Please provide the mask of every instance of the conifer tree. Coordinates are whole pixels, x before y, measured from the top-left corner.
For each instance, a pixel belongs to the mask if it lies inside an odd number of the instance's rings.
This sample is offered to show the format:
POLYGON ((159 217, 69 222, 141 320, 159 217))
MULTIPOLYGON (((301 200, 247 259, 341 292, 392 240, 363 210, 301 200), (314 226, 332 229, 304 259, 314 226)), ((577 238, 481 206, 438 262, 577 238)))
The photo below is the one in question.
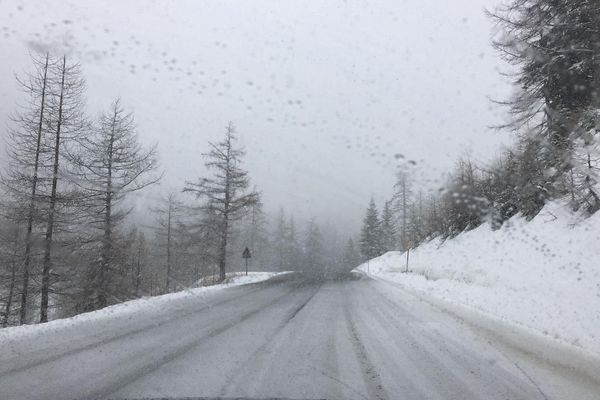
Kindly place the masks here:
POLYGON ((362 256, 365 261, 379 256, 383 252, 381 228, 381 222, 379 218, 379 214, 374 200, 372 197, 370 203, 363 221, 363 226, 361 232, 360 247, 362 256))
POLYGON ((395 222, 394 214, 391 201, 386 201, 383 208, 381 218, 381 226, 382 246, 384 251, 390 251, 395 250, 398 242, 397 233, 395 222))
POLYGON ((343 257, 344 268, 354 268, 360 264, 360 255, 358 250, 352 238, 349 238, 346 246, 344 250, 343 257))

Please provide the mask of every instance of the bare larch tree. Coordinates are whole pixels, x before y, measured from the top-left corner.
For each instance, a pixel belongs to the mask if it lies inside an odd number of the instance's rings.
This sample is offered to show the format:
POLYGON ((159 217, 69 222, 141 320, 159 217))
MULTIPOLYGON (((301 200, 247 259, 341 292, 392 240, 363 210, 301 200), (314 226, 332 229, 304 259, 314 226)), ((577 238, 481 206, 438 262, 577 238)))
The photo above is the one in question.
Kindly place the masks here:
POLYGON ((51 164, 50 193, 48 197, 48 204, 42 271, 40 317, 40 322, 46 322, 48 318, 49 297, 51 285, 50 279, 51 275, 53 242, 53 236, 56 229, 57 204, 67 200, 68 196, 61 196, 58 189, 61 152, 61 144, 65 141, 76 139, 84 130, 86 123, 83 112, 83 103, 82 98, 85 85, 81 75, 79 63, 67 63, 67 57, 63 56, 61 60, 54 67, 54 72, 52 76, 52 86, 56 88, 56 92, 48 100, 48 113, 49 135, 52 140, 52 157, 51 164))
POLYGON ((227 246, 233 223, 241 218, 249 208, 259 200, 259 193, 255 191, 248 191, 250 182, 247 171, 240 168, 241 160, 245 153, 243 149, 237 148, 235 144, 236 138, 234 125, 230 122, 227 127, 222 141, 215 143, 209 142, 210 149, 208 153, 202 154, 208 159, 205 164, 208 169, 215 171, 214 176, 201 178, 198 182, 187 182, 184 191, 193 193, 205 201, 199 209, 216 216, 214 229, 218 234, 219 240, 218 249, 219 281, 224 281, 226 277, 227 261, 227 246))
POLYGON ((1 182, 6 195, 7 216, 18 224, 25 224, 24 247, 21 272, 20 324, 27 323, 27 315, 33 253, 34 233, 35 224, 39 219, 39 198, 40 170, 44 155, 47 151, 44 140, 47 129, 47 100, 52 89, 49 81, 52 67, 54 62, 48 53, 41 55, 31 55, 34 71, 17 80, 23 91, 28 97, 27 103, 11 118, 12 124, 8 131, 6 146, 8 165, 2 176, 1 182))
POLYGON ((178 223, 178 216, 183 206, 177 199, 175 193, 169 193, 165 198, 161 198, 159 206, 151 210, 157 215, 155 234, 160 244, 164 246, 164 252, 166 268, 165 269, 166 276, 165 283, 166 292, 170 292, 173 268, 173 259, 174 235, 175 229, 178 223))
POLYGON ((115 231, 131 210, 121 205, 128 195, 157 182, 162 176, 156 174, 157 162, 156 145, 145 150, 139 143, 132 114, 126 112, 117 99, 106 113, 101 115, 93 133, 79 141, 79 153, 72 157, 79 168, 80 187, 87 193, 88 207, 90 215, 90 225, 97 230, 96 240, 99 245, 99 260, 92 268, 89 298, 89 307, 98 309, 107 306, 110 293, 110 274, 118 261, 115 257, 115 231))

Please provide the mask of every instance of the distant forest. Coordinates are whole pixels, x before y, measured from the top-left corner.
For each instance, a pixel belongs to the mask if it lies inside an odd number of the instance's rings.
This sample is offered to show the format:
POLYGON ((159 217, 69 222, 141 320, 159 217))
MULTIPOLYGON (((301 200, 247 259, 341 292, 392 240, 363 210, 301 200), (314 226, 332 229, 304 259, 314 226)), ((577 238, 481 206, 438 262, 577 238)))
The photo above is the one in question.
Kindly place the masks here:
MULTIPOLYGON (((260 193, 252 187, 248 173, 242 167, 245 152, 237 144, 236 129, 231 122, 224 128, 222 140, 209 144, 210 152, 203 154, 208 175, 192 179, 177 193, 164 193, 159 201, 154 201, 139 226, 126 217, 133 210, 127 201, 131 194, 158 183, 162 176, 156 146, 140 143, 134 117, 117 98, 98 119, 88 117, 83 99, 86 88, 79 63, 64 56, 58 58, 48 53, 32 55, 31 70, 17 78, 25 101, 12 115, 9 130, 5 133, 8 161, 6 169, 0 173, 0 308, 0 326, 40 322, 72 315, 143 296, 168 293, 203 284, 223 282, 230 272, 243 270, 242 252, 247 246, 252 254, 250 269, 275 271, 304 270, 319 273, 342 268, 344 264, 343 248, 335 230, 327 226, 320 228, 315 219, 297 225, 292 215, 286 215, 283 209, 274 217, 268 217, 263 210, 260 193)), ((359 256, 354 255, 344 263, 357 265, 359 256)))

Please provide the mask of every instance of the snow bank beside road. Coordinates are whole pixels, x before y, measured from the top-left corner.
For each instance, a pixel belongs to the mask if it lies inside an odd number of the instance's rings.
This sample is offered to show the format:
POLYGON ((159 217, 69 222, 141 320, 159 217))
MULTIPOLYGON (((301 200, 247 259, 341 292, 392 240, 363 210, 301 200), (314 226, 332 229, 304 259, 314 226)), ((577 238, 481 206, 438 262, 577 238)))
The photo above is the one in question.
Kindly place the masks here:
POLYGON ((420 246, 410 252, 409 274, 403 274, 407 254, 395 252, 388 253, 359 267, 363 271, 383 279, 395 282, 408 290, 487 314, 511 324, 515 324, 600 355, 600 213, 584 220, 558 205, 550 204, 531 222, 515 216, 498 231, 492 231, 489 226, 483 226, 443 242, 437 239, 420 246))
POLYGON ((269 272, 249 272, 248 276, 236 276, 229 278, 227 283, 190 289, 174 293, 138 299, 107 307, 103 309, 78 315, 70 318, 60 319, 41 324, 5 328, 0 330, 0 346, 4 351, 12 353, 18 359, 13 367, 20 361, 26 361, 25 354, 31 354, 41 350, 51 353, 50 349, 60 347, 61 343, 69 343, 72 347, 89 342, 91 338, 100 341, 116 332, 128 333, 135 326, 143 328, 144 325, 157 325, 161 323, 161 318, 174 317, 183 312, 202 306, 207 295, 217 294, 227 288, 260 282, 281 274, 269 272), (68 336, 61 333, 69 331, 68 336))

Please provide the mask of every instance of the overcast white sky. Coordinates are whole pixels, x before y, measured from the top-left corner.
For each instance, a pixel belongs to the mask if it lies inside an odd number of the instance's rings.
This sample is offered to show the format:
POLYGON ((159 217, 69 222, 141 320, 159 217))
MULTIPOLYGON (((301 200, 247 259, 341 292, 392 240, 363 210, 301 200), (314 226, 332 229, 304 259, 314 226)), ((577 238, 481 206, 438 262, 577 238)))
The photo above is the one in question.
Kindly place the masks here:
POLYGON ((488 161, 510 137, 487 128, 502 119, 502 112, 487 99, 505 97, 511 89, 498 73, 506 68, 490 47, 492 24, 483 14, 484 7, 494 7, 500 0, 338 0, 324 1, 240 0, 236 1, 60 0, 28 1, 0 0, 0 121, 4 127, 7 116, 22 98, 14 82, 14 74, 28 68, 28 50, 45 44, 80 57, 88 84, 87 105, 93 115, 121 95, 125 106, 134 111, 143 142, 158 142, 165 177, 159 190, 181 190, 184 182, 205 173, 201 156, 208 140, 218 140, 229 119, 235 123, 248 153, 246 164, 270 211, 282 205, 302 220, 314 216, 336 222, 337 227, 356 229, 371 194, 380 202, 390 194, 396 168, 410 168, 417 179, 429 188, 467 151, 475 160, 488 161))

